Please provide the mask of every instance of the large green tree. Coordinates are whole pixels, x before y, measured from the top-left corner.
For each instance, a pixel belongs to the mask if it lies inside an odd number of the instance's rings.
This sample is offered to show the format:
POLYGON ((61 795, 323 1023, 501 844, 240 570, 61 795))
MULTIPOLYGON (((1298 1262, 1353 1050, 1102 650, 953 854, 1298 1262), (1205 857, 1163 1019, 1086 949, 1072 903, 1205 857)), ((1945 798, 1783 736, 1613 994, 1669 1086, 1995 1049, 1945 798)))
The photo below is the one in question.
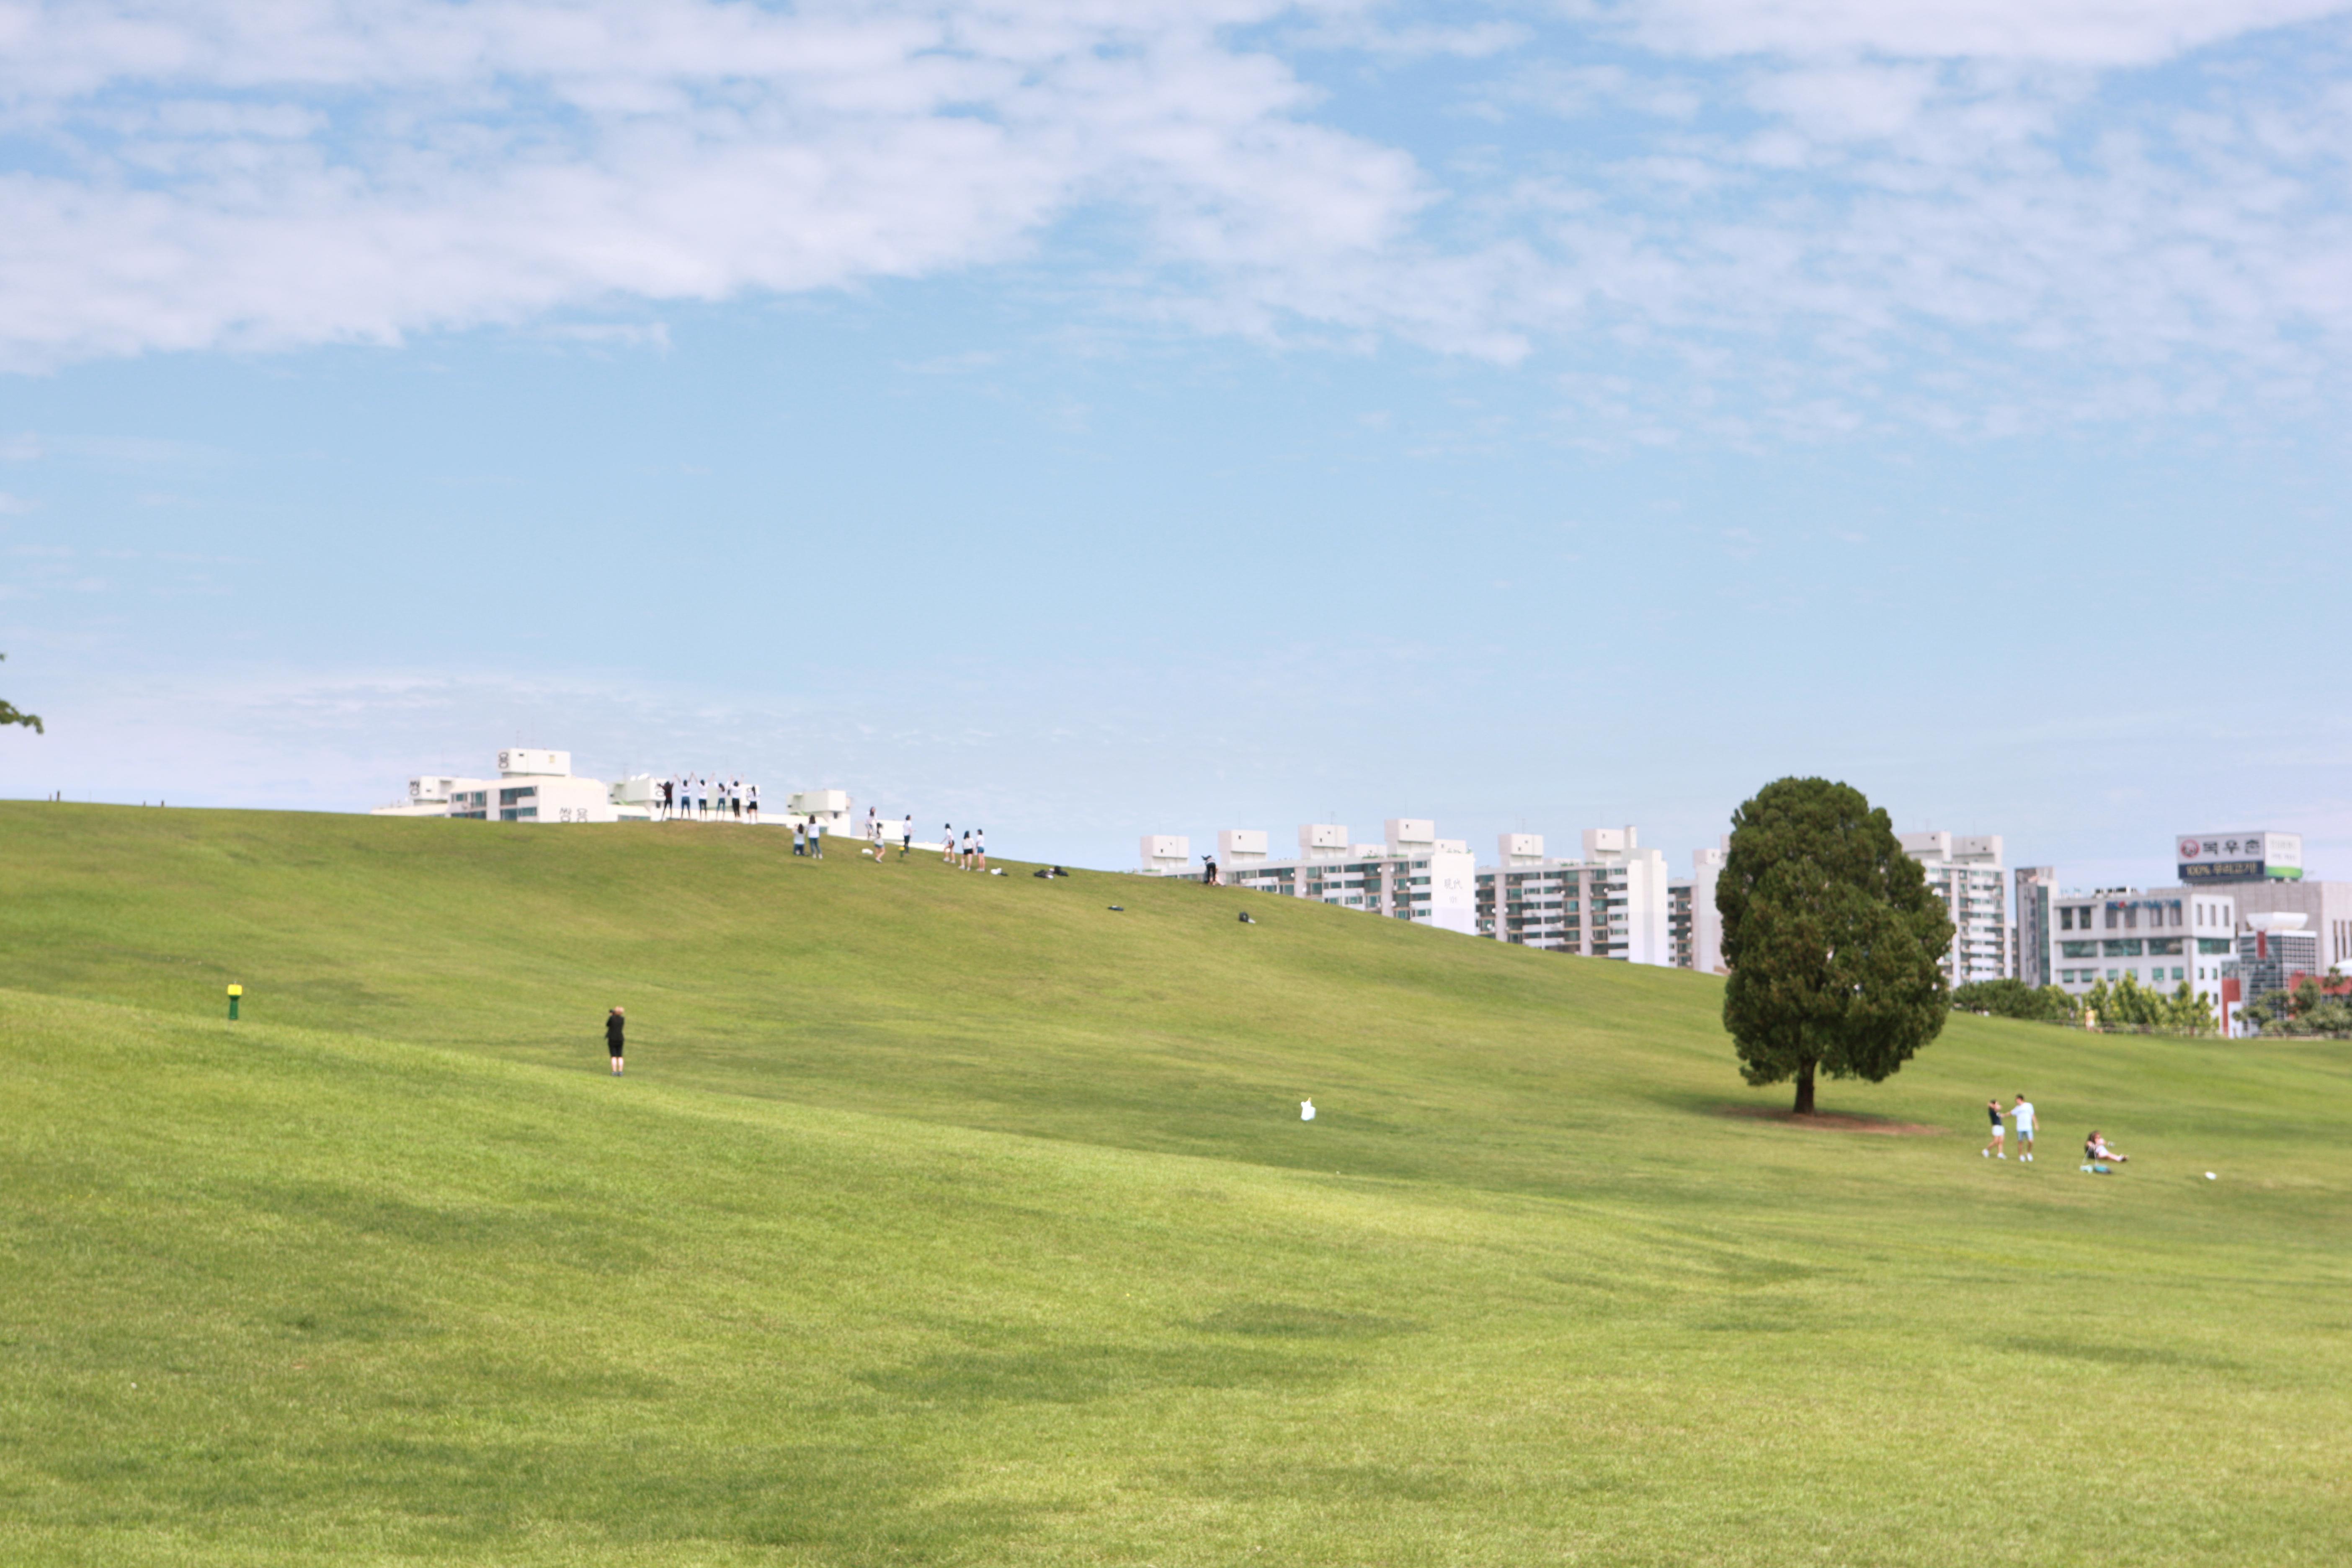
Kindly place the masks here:
POLYGON ((1795 1079, 1795 1111, 1813 1111, 1817 1074, 1881 1082, 1937 1036, 1950 1010, 1949 988, 1939 965, 1955 931, 1941 899, 1927 886, 1920 866, 1900 848, 1886 814, 1849 785, 1817 778, 1783 778, 1763 787, 1734 815, 1729 853, 1717 889, 1723 952, 1730 971, 1722 1014, 1748 1082, 1759 1085, 1795 1079))
MULTIPOLYGON (((0 700, 0 727, 11 725, 21 725, 28 727, 38 732, 45 733, 45 728, 39 715, 23 712, 4 700, 0 700)), ((5 661, 5 654, 0 654, 0 661, 5 661)))

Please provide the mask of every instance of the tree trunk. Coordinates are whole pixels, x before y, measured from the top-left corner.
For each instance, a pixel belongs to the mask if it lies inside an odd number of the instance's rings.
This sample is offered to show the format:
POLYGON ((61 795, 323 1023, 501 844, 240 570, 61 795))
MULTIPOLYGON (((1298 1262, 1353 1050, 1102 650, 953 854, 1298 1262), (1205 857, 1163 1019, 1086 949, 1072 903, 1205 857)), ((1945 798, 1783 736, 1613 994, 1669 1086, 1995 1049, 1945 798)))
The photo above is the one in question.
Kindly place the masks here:
POLYGON ((1794 1114, 1812 1114, 1815 1108, 1815 1094, 1814 1064, 1809 1060, 1801 1064, 1796 1082, 1794 1114))

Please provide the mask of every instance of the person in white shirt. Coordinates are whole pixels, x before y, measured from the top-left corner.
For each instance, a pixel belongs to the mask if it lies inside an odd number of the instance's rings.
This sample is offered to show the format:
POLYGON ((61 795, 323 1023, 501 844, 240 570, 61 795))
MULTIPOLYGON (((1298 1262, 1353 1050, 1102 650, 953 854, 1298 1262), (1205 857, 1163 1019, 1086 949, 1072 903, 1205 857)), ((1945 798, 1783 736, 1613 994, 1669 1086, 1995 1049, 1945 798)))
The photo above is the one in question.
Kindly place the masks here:
POLYGON ((973 832, 973 847, 976 858, 975 868, 983 871, 987 870, 984 829, 975 828, 973 832))
POLYGON ((757 784, 747 786, 745 812, 747 818, 755 824, 759 819, 759 793, 757 784))
POLYGON ((942 829, 943 847, 943 864, 952 866, 956 864, 956 837, 951 823, 945 823, 942 829))
POLYGON ((2036 1123, 2036 1114, 2034 1106, 2020 1092, 2015 1097, 2012 1114, 2019 1143, 2021 1162, 2031 1163, 2033 1159, 2033 1143, 2036 1123))
POLYGON ((910 812, 906 815, 902 826, 900 860, 907 858, 911 847, 912 831, 912 818, 910 812))
POLYGON ((972 837, 971 830, 966 830, 961 837, 960 863, 961 868, 969 869, 971 866, 972 837))

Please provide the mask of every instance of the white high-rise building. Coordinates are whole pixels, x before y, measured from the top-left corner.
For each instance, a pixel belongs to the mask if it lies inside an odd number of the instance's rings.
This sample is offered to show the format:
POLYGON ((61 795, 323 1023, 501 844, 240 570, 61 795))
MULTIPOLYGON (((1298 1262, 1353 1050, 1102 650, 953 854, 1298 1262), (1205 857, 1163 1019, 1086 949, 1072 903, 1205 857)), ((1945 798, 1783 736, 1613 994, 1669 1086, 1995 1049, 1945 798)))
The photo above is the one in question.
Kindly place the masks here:
POLYGON ((1675 965, 1710 973, 1728 973, 1722 957, 1722 926, 1716 902, 1717 885, 1727 858, 1729 839, 1727 835, 1717 845, 1694 851, 1692 876, 1670 881, 1670 935, 1675 965))
POLYGON ((1567 952, 1672 967, 1677 961, 1672 935, 1672 891, 1663 852, 1639 847, 1637 828, 1585 830, 1581 859, 1563 860, 1546 858, 1540 836, 1507 833, 1499 838, 1500 865, 1477 873, 1477 932, 1496 940, 1567 952))
POLYGON ((2051 963, 2052 900, 2057 891, 2057 874, 2054 867, 2018 868, 2014 873, 2014 897, 2011 943, 2014 977, 2036 990, 2054 983, 2051 963))
POLYGON ((1945 900, 1956 931, 1950 946, 1941 965, 1951 986, 2003 979, 2011 974, 2006 892, 2001 867, 2002 839, 1998 836, 1959 837, 1938 831, 1897 835, 1902 848, 1922 865, 1928 887, 1945 900))
POLYGON ((1345 826, 1312 823, 1298 829, 1299 854, 1281 860, 1265 857, 1265 834, 1254 830, 1228 830, 1219 835, 1222 879, 1234 886, 1307 899, 1466 933, 1474 931, 1475 862, 1463 841, 1439 838, 1428 818, 1387 820, 1382 844, 1350 844, 1345 826))

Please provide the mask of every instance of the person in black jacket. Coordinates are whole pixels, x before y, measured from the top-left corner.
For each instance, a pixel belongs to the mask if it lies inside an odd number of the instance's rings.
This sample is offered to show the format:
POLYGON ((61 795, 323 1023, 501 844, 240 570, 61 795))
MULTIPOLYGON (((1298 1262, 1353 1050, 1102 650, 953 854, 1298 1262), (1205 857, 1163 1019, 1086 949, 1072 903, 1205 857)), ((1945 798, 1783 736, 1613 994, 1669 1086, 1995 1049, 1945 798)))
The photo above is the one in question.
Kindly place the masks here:
POLYGON ((612 1072, 615 1077, 624 1073, 624 1047, 625 1013, 623 1008, 617 1005, 613 1007, 608 1015, 605 1026, 612 1072))

